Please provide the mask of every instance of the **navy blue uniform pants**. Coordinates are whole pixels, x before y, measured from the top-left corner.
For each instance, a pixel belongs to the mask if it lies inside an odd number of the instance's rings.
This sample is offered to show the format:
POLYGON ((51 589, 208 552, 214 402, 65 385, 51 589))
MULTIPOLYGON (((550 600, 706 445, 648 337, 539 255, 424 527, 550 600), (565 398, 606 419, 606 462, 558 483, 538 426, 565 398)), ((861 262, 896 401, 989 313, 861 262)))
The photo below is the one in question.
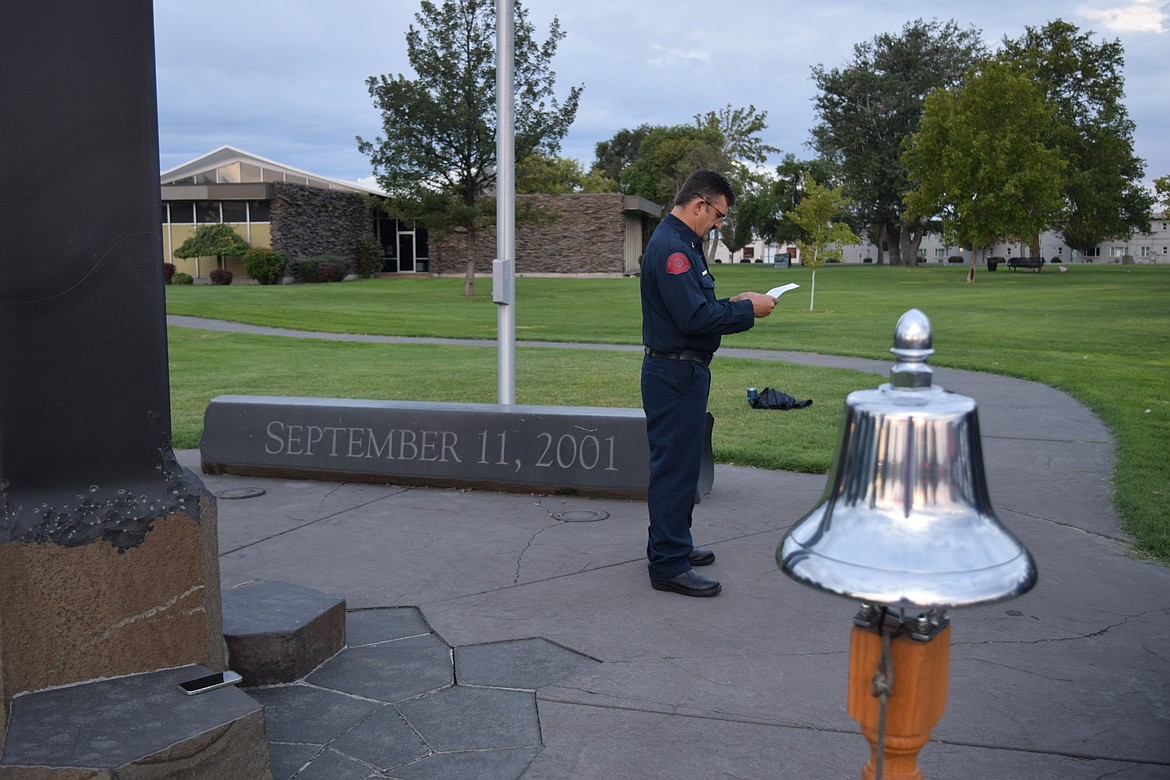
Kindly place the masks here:
POLYGON ((690 530, 695 495, 700 472, 706 424, 706 414, 710 383, 710 370, 705 364, 689 360, 675 360, 645 356, 642 369, 641 386, 650 454, 648 497, 649 527, 647 554, 649 575, 652 580, 668 579, 691 569, 687 558, 694 546, 690 530))

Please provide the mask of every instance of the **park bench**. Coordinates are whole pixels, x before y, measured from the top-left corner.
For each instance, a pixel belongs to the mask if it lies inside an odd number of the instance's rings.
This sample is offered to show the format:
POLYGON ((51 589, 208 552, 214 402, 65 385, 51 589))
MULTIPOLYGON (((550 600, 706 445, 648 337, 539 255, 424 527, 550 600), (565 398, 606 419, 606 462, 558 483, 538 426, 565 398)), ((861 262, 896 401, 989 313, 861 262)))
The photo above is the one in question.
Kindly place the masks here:
POLYGON ((1007 261, 1008 268, 1014 271, 1016 268, 1022 268, 1030 270, 1034 270, 1038 272, 1042 270, 1045 260, 1041 257, 1030 257, 1026 258, 1020 257, 1018 258, 1012 258, 1007 261))

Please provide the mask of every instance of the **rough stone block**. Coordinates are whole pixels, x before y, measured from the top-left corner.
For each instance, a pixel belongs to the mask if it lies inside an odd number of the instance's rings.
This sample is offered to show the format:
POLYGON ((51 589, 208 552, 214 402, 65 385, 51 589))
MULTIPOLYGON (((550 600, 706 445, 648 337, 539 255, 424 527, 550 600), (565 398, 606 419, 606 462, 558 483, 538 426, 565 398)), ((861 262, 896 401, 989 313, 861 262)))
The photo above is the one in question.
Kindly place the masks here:
POLYGON ((346 602, 342 598, 298 585, 279 582, 262 582, 228 590, 223 593, 223 624, 231 668, 241 674, 245 686, 269 685, 294 681, 306 675, 345 646, 346 602))
POLYGON ((104 677, 114 677, 197 663, 221 670, 223 664, 215 502, 205 493, 199 500, 200 509, 156 517, 141 543, 122 551, 102 540, 76 547, 30 541, 0 542, 0 592, 20 596, 0 601, 0 658, 5 702, 20 693, 104 677))

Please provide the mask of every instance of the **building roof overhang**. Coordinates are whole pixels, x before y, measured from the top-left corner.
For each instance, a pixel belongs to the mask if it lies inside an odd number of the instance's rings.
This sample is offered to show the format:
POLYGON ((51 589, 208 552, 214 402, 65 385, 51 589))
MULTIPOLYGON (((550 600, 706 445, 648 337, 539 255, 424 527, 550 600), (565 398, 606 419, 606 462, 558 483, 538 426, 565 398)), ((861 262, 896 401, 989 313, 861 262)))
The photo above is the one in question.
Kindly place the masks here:
POLYGON ((329 184, 328 188, 373 195, 385 195, 380 189, 358 182, 347 181, 310 172, 280 163, 231 146, 226 145, 161 173, 160 180, 163 185, 168 185, 236 162, 240 162, 282 172, 290 175, 323 181, 329 184))

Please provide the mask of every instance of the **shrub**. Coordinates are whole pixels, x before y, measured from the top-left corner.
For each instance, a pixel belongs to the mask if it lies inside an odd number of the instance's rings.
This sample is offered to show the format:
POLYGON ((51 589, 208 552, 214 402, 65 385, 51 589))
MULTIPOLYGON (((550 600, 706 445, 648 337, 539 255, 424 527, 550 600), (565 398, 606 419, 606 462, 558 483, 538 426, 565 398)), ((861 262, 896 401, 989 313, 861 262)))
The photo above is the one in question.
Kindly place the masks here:
POLYGON ((319 281, 318 270, 319 262, 314 258, 306 258, 298 260, 292 262, 291 267, 292 274, 297 281, 305 283, 315 283, 319 281))
POLYGON ((380 241, 372 236, 367 236, 358 242, 355 252, 355 263, 354 272, 363 277, 369 277, 373 274, 381 271, 384 266, 384 249, 380 241))
POLYGON ((231 226, 221 223, 208 223, 198 227, 193 234, 174 250, 173 255, 178 258, 189 258, 205 256, 241 256, 247 252, 250 247, 246 240, 237 233, 231 226))
POLYGON ((960 263, 964 262, 963 258, 958 255, 950 255, 947 260, 948 263, 960 263))
POLYGON ((344 260, 334 255, 323 255, 316 257, 306 258, 295 261, 292 265, 292 271, 295 278, 299 281, 309 283, 339 281, 346 275, 348 266, 344 260))
POLYGON ((170 284, 177 285, 191 285, 194 283, 194 279, 191 275, 181 272, 175 272, 171 278, 170 284))
POLYGON ((260 284, 267 285, 280 283, 287 260, 285 256, 266 247, 253 247, 243 257, 243 265, 248 274, 260 284))
POLYGON ((171 263, 164 263, 164 284, 172 284, 172 279, 176 271, 176 266, 171 263))
POLYGON ((233 278, 232 272, 224 268, 215 268, 209 274, 212 285, 230 285, 233 278))

